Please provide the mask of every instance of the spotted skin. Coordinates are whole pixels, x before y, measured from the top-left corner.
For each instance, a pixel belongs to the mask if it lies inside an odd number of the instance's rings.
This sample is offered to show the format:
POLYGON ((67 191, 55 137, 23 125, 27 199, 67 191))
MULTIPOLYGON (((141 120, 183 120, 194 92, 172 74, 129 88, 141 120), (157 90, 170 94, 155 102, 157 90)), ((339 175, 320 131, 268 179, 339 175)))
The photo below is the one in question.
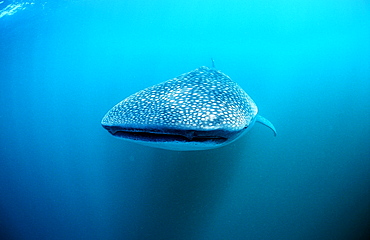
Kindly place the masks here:
POLYGON ((149 146, 173 150, 201 150, 210 149, 226 145, 242 135, 245 130, 254 124, 258 110, 256 105, 243 89, 228 76, 220 71, 203 66, 194 70, 164 82, 142 90, 128 97, 113 107, 102 119, 102 124, 112 135, 149 146))

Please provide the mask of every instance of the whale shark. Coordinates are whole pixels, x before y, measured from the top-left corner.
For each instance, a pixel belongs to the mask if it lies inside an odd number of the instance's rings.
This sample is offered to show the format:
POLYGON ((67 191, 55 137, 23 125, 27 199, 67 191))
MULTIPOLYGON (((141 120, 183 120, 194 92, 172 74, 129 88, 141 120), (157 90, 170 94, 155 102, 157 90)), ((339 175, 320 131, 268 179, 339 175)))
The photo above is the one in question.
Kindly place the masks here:
POLYGON ((271 129, 276 137, 276 129, 270 121, 258 114, 257 105, 243 89, 227 75, 216 69, 203 66, 156 85, 144 89, 128 97, 117 104, 106 113, 101 122, 102 126, 114 136, 120 138, 147 146, 178 151, 192 151, 213 149, 227 145, 238 139, 251 129, 256 121, 271 129))

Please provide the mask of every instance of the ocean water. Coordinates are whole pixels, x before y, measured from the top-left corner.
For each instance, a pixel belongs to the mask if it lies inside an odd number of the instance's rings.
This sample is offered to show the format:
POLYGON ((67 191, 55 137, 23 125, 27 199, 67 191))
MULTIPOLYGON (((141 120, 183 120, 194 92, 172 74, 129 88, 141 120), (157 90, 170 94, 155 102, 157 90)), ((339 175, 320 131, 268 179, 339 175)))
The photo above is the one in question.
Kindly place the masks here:
POLYGON ((251 239, 369 239, 370 232, 370 2, 365 0, 304 0, 298 1, 246 0, 180 1, 160 0, 90 1, 86 0, 62 1, 3 1, 0 7, 0 239, 182 239, 186 240, 251 239), (112 137, 100 124, 102 117, 115 104, 135 92, 202 66, 211 66, 211 57, 215 60, 216 68, 230 76, 255 100, 261 114, 274 124, 279 134, 275 138, 268 128, 256 124, 251 131, 236 142, 219 149, 191 152, 169 151, 141 146, 112 137))

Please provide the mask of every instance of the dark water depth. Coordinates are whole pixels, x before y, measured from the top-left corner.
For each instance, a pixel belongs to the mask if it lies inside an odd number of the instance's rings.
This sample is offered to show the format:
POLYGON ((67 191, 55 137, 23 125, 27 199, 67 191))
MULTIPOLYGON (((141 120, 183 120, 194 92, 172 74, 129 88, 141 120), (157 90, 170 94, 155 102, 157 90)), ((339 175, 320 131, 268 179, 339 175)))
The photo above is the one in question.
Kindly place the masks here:
POLYGON ((335 0, 269 1, 220 1, 171 1, 161 0, 93 1, 75 0, 54 2, 38 1, 0 1, 0 239, 196 239, 368 239, 370 232, 370 6, 368 1, 335 0), (278 134, 275 138, 267 127, 257 125, 239 141, 219 149, 195 152, 178 152, 149 148, 113 138, 100 124, 102 117, 113 105, 135 92, 204 65, 211 66, 211 58, 215 59, 216 67, 237 82, 256 102, 261 114, 275 124, 278 134))

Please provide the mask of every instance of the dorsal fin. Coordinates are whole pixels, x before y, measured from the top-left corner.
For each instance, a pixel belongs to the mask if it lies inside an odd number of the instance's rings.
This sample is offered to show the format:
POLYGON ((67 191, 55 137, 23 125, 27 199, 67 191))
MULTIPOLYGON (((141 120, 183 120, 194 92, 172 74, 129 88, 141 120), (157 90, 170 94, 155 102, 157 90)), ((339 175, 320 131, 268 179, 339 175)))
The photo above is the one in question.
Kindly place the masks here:
POLYGON ((210 68, 215 69, 215 63, 213 58, 211 58, 212 66, 212 67, 210 68))

